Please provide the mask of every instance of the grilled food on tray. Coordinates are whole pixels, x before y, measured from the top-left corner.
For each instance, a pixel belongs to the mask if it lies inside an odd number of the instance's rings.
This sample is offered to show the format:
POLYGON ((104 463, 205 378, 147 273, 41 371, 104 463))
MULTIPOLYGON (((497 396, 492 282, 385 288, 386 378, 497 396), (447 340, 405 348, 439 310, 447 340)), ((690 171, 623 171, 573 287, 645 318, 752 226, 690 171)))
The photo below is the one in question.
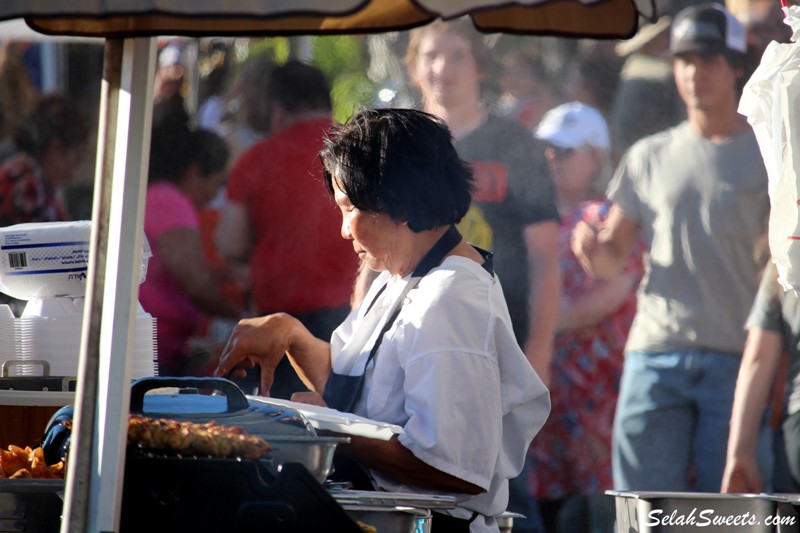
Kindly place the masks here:
POLYGON ((0 478, 21 479, 64 479, 65 469, 63 460, 53 465, 47 465, 44 459, 43 449, 39 447, 35 448, 27 447, 23 448, 13 445, 9 445, 7 450, 0 449, 0 478))
POLYGON ((259 437, 247 434, 242 428, 235 426, 222 426, 213 422, 203 423, 184 422, 167 419, 156 419, 138 415, 131 415, 128 432, 128 443, 148 449, 166 450, 180 454, 197 455, 206 455, 216 457, 235 457, 254 459, 261 457, 270 450, 269 444, 259 437))

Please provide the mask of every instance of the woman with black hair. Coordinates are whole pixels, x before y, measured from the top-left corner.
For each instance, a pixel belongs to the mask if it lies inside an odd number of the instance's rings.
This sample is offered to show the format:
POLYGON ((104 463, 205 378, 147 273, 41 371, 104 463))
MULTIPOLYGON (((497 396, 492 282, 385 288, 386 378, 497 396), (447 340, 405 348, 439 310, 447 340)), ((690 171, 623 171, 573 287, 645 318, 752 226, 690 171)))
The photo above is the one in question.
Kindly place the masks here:
POLYGON ((262 394, 268 394, 274 369, 285 353, 312 392, 296 393, 292 400, 323 405, 401 426, 405 432, 386 441, 355 436, 336 451, 364 468, 372 488, 379 491, 457 494, 459 504, 447 514, 434 513, 433 531, 498 532, 495 516, 505 511, 508 497, 507 480, 520 472, 528 445, 549 413, 549 394, 516 342, 501 285, 493 271, 491 255, 466 243, 454 226, 469 209, 471 180, 470 168, 457 156, 447 125, 431 115, 415 110, 388 109, 362 111, 330 135, 321 154, 328 189, 342 213, 341 236, 349 241, 366 266, 379 273, 362 302, 334 332, 330 341, 315 338, 294 317, 282 313, 240 321, 223 352, 216 375, 241 374, 244 368, 259 363, 262 371, 262 394))

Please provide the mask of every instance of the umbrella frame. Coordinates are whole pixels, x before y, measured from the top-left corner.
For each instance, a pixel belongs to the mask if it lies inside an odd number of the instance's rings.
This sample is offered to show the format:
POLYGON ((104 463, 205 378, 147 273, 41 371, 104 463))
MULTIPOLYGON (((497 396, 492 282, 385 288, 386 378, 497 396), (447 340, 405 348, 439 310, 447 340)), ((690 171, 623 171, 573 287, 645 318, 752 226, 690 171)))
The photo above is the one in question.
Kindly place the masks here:
POLYGON ((138 288, 141 277, 141 253, 143 242, 143 222, 152 117, 152 99, 155 68, 156 44, 154 38, 107 39, 104 60, 104 76, 101 97, 89 273, 84 313, 76 399, 76 414, 66 487, 61 529, 62 533, 73 532, 117 531, 119 527, 130 397, 131 361, 126 356, 134 347, 134 323, 138 309, 138 288))

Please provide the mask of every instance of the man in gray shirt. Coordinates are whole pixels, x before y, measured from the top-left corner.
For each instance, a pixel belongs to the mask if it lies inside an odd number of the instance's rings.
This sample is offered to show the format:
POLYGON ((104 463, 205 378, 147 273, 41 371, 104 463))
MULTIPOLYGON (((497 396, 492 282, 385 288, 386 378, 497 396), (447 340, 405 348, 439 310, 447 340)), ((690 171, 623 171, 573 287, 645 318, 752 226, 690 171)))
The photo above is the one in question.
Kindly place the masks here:
POLYGON ((639 288, 637 312, 626 346, 626 359, 615 421, 613 463, 615 489, 719 492, 725 461, 728 423, 745 337, 743 326, 757 289, 762 262, 754 257, 758 239, 765 233, 769 206, 766 172, 753 131, 737 111, 740 88, 744 81, 747 46, 744 27, 719 4, 702 4, 681 10, 673 22, 670 45, 676 86, 687 110, 687 121, 635 143, 621 163, 607 193, 614 204, 602 228, 580 223, 573 235, 572 248, 589 273, 604 279, 620 271, 637 237, 646 240, 645 274, 639 288))

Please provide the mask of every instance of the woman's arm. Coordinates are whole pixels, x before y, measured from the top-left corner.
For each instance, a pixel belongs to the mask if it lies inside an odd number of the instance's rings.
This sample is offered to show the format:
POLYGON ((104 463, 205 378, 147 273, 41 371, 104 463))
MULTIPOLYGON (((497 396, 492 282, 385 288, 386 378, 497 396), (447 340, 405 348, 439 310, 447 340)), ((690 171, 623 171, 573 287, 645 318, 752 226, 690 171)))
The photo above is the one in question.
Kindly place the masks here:
POLYGON ((388 441, 350 435, 351 443, 337 446, 337 453, 350 458, 369 468, 379 471, 397 481, 425 489, 437 491, 463 493, 473 495, 485 492, 481 487, 465 481, 439 470, 418 459, 414 454, 400 443, 395 435, 388 441))
POLYGON ((631 295, 635 291, 638 284, 638 276, 633 273, 624 273, 607 280, 598 282, 593 288, 576 299, 571 301, 563 297, 559 316, 558 331, 570 330, 595 325, 618 309, 631 295))
POLYGON ((273 381, 274 369, 285 355, 289 357, 299 376, 312 391, 322 392, 331 370, 330 344, 313 336, 296 318, 284 313, 279 313, 265 316, 241 320, 234 329, 221 355, 219 363, 215 371, 215 376, 239 375, 243 372, 239 367, 251 367, 258 363, 261 368, 261 392, 267 395, 273 381))
POLYGON ((721 491, 736 493, 758 493, 763 489, 756 457, 756 447, 762 416, 767 405, 770 389, 778 372, 782 355, 782 338, 781 333, 755 328, 749 331, 737 382, 730 426, 726 467, 724 473, 721 491))
POLYGON ((528 316, 529 324, 528 340, 524 349, 527 358, 545 384, 549 384, 550 368, 553 353, 554 339, 558 318, 558 307, 561 296, 561 276, 558 255, 558 224, 552 220, 528 226, 524 233, 527 250, 529 274, 528 316))
POLYGON ((207 314, 231 318, 238 318, 242 316, 242 311, 225 298, 220 292, 211 270, 205 260, 200 233, 195 229, 184 227, 175 227, 164 232, 157 239, 155 245, 160 256, 166 268, 183 291, 196 307, 207 314))
MULTIPOLYGON (((344 435, 351 439, 349 444, 341 444, 336 448, 336 453, 354 460, 365 467, 379 471, 399 482, 430 490, 471 494, 479 494, 485 491, 480 487, 437 469, 419 459, 394 436, 388 441, 350 435, 344 435)), ((292 395, 292 401, 321 406, 327 406, 318 392, 299 392, 292 395)), ((320 432, 320 434, 342 435, 332 432, 320 432)))
POLYGON ((243 205, 229 200, 223 206, 214 238, 216 247, 220 255, 225 259, 229 261, 248 262, 252 246, 252 231, 247 208, 243 205))

